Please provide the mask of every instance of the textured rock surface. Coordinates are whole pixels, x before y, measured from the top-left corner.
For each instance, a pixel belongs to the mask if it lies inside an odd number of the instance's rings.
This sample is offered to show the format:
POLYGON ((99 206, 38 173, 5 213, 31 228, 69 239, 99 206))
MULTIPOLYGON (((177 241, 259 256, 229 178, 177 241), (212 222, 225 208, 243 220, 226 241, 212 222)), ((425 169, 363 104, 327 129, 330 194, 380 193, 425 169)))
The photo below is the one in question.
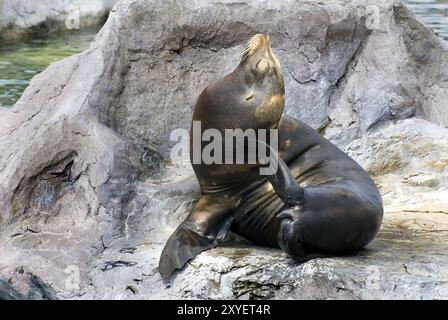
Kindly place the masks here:
POLYGON ((448 91, 446 50, 434 34, 398 3, 369 1, 285 1, 280 4, 254 1, 163 1, 123 0, 117 4, 89 50, 53 64, 34 78, 13 109, 0 109, 0 296, 39 298, 289 298, 448 298, 447 217, 448 137, 446 105, 448 91), (284 69, 287 99, 286 112, 312 125, 358 160, 372 175, 379 185, 384 197, 386 213, 384 225, 377 239, 364 251, 352 256, 315 260, 298 266, 279 250, 255 247, 233 236, 222 246, 198 256, 176 279, 170 288, 165 288, 156 269, 161 249, 168 236, 187 213, 198 194, 197 183, 188 164, 169 162, 171 130, 188 127, 195 100, 206 84, 232 70, 239 60, 243 43, 251 34, 268 31, 284 69))
POLYGON ((50 32, 96 26, 103 23, 116 0, 41 0, 37 1, 31 0, 0 0, 0 39, 15 39, 43 30, 50 32))

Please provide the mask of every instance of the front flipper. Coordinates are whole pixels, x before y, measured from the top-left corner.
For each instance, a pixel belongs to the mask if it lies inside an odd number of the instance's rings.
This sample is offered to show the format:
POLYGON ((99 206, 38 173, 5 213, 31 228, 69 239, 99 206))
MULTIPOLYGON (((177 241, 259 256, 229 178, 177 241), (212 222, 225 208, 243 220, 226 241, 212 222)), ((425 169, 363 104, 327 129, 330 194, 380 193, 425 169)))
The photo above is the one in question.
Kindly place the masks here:
POLYGON ((210 195, 203 195, 193 208, 188 216, 170 237, 167 242, 162 252, 159 263, 159 271, 163 279, 168 279, 176 269, 181 269, 188 261, 196 256, 201 252, 216 246, 225 238, 232 222, 231 199, 226 196, 210 195))

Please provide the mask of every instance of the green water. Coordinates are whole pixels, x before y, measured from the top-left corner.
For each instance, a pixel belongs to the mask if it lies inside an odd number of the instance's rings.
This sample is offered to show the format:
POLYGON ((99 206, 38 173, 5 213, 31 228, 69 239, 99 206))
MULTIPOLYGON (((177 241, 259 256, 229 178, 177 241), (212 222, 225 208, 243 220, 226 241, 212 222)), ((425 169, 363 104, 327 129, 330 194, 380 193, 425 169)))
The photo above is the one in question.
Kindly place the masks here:
POLYGON ((415 14, 422 18, 422 20, 434 30, 437 35, 446 41, 448 41, 448 0, 402 0, 402 2, 408 6, 415 14))
POLYGON ((4 41, 0 42, 0 107, 12 107, 20 97, 24 90, 28 85, 32 77, 44 70, 47 66, 53 62, 74 54, 78 53, 88 48, 98 29, 92 29, 92 30, 74 31, 72 33, 63 35, 49 35, 21 42, 10 42, 4 41))

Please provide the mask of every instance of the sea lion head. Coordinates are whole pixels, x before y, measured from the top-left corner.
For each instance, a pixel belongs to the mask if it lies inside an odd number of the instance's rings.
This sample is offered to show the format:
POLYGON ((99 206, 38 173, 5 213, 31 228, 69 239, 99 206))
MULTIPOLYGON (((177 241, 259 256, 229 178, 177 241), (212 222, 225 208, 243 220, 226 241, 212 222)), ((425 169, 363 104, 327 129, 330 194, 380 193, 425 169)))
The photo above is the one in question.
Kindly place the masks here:
POLYGON ((247 89, 245 96, 245 102, 244 106, 250 105, 255 106, 254 117, 255 122, 252 123, 252 127, 261 128, 276 128, 283 112, 285 103, 285 93, 283 76, 280 64, 272 49, 270 39, 268 35, 260 34, 255 34, 247 43, 241 61, 240 67, 243 71, 247 89))
POLYGON ((283 112, 285 103, 284 81, 280 65, 272 50, 269 36, 262 34, 257 34, 247 41, 241 60, 233 71, 221 78, 209 84, 200 95, 197 101, 193 115, 193 121, 201 121, 203 130, 210 128, 221 130, 228 129, 269 129, 276 128, 283 112))
POLYGON ((262 34, 256 34, 247 41, 241 61, 241 65, 246 74, 246 79, 249 85, 270 86, 275 86, 271 89, 279 89, 284 91, 284 85, 283 76, 280 64, 271 47, 271 41, 268 35, 262 34))

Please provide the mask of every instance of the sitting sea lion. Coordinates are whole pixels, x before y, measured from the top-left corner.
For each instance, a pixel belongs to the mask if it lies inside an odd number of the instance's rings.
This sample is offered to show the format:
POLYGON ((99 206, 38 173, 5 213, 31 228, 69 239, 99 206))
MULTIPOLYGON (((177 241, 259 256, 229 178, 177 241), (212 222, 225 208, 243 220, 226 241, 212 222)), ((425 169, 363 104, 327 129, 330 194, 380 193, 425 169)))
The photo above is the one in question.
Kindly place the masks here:
MULTIPOLYGON (((158 270, 164 279, 169 278, 175 270, 183 267, 185 263, 201 252, 215 246, 222 241, 230 230, 257 244, 282 248, 297 261, 305 261, 315 257, 338 254, 361 249, 373 239, 381 224, 383 213, 382 201, 378 190, 371 178, 356 162, 306 124, 282 114, 284 107, 284 82, 280 65, 272 50, 268 35, 257 34, 248 41, 241 61, 235 70, 221 79, 209 85, 200 95, 193 114, 193 121, 201 121, 201 131, 212 128, 222 132, 226 129, 278 129, 278 152, 268 146, 270 153, 278 162, 278 170, 267 176, 261 176, 259 172, 260 164, 217 164, 191 163, 201 186, 202 195, 187 217, 169 238, 162 252, 158 270)), ((190 158, 192 159, 194 140, 190 131, 190 158)))

